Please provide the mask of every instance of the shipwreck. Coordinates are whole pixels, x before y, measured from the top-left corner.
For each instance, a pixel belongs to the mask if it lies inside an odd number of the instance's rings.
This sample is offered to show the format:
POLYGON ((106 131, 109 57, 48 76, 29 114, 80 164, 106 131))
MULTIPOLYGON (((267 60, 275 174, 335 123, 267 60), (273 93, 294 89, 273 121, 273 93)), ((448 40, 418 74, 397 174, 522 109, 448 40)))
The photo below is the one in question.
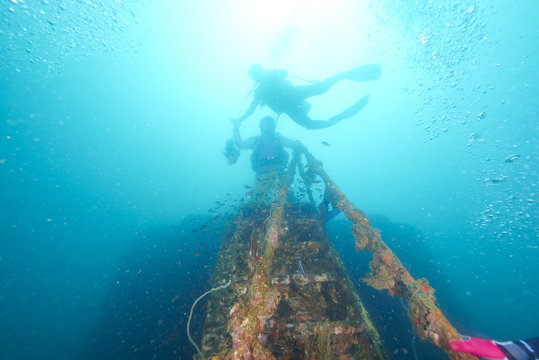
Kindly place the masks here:
POLYGON ((193 306, 204 296, 210 295, 201 344, 197 344, 188 333, 189 338, 197 350, 196 359, 361 359, 385 360, 391 358, 382 340, 324 228, 326 217, 332 212, 341 211, 352 224, 352 230, 356 251, 371 251, 370 271, 362 281, 375 289, 388 291, 390 295, 403 298, 409 320, 418 338, 428 341, 445 351, 450 359, 476 359, 473 355, 451 352, 449 341, 461 337, 437 306, 434 290, 426 279, 414 279, 393 252, 382 240, 379 231, 372 227, 366 215, 352 204, 323 169, 322 164, 303 148, 295 151, 286 171, 273 181, 269 202, 245 202, 224 228, 215 273, 212 280, 213 288, 198 299, 193 306), (315 202, 313 192, 314 184, 322 184, 323 190, 315 202))

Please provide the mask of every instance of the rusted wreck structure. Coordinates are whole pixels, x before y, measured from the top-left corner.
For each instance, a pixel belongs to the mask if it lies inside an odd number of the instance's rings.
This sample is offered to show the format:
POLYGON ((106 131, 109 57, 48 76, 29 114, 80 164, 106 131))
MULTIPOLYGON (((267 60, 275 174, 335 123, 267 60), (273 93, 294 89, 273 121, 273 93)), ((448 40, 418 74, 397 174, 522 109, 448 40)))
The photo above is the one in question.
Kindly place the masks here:
POLYGON ((321 164, 303 148, 294 153, 287 172, 276 181, 275 194, 271 202, 264 204, 252 202, 244 205, 224 230, 216 271, 213 280, 214 287, 208 304, 206 321, 200 349, 196 344, 199 359, 367 359, 382 360, 390 358, 375 328, 338 255, 323 229, 324 219, 329 209, 341 210, 353 224, 352 229, 356 250, 361 251, 367 250, 373 253, 369 272, 363 281, 379 290, 385 289, 393 296, 398 296, 406 301, 408 316, 417 335, 424 341, 429 341, 447 352, 449 359, 477 359, 472 355, 454 353, 450 350, 449 341, 460 337, 436 305, 434 291, 426 279, 415 280, 383 241, 378 230, 372 227, 365 214, 351 203, 322 168, 321 164), (323 199, 316 208, 311 190, 314 183, 324 183, 323 199), (303 189, 305 201, 299 201, 292 194, 300 183, 303 189))

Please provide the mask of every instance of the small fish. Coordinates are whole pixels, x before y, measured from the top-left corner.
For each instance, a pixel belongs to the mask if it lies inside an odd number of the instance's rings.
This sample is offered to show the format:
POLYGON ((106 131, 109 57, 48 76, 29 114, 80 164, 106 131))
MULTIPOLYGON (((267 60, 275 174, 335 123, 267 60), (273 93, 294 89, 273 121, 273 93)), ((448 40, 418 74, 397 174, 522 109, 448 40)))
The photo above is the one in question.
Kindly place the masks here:
POLYGON ((179 332, 176 332, 171 335, 170 336, 167 340, 168 345, 169 344, 175 340, 180 334, 179 332))
POLYGON ((505 158, 505 162, 507 163, 512 162, 519 159, 522 156, 518 154, 513 154, 511 155, 510 155, 505 158))
POLYGON ((498 183, 506 181, 508 177, 506 176, 500 176, 502 177, 494 178, 490 179, 490 182, 493 183, 498 183))
POLYGON ((244 185, 244 188, 249 189, 253 188, 252 187, 248 185, 244 185))
POLYGON ((326 141, 322 141, 321 144, 322 145, 328 147, 331 145, 327 142, 326 141))
POLYGON ((171 299, 171 302, 176 302, 174 301, 178 300, 179 296, 177 295, 175 296, 171 299))
POLYGON ((303 269, 301 261, 299 261, 299 268, 305 279, 306 279, 306 275, 304 269, 303 269))
POLYGON ((250 192, 245 193, 245 197, 248 198, 250 198, 252 194, 252 191, 248 191, 250 192))
POLYGON ((199 246, 204 246, 205 244, 203 241, 199 243, 199 246))
POLYGON ((196 257, 200 256, 201 254, 200 250, 199 252, 197 252, 193 255, 196 257))

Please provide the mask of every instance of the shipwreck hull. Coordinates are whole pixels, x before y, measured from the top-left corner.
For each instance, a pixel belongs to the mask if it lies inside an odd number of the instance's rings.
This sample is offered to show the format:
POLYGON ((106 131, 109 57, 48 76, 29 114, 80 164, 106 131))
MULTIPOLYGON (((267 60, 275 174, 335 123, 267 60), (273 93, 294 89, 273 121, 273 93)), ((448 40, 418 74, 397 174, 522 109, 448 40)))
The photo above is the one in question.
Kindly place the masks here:
POLYGON ((473 355, 452 352, 449 341, 461 338, 438 307, 434 291, 426 279, 414 279, 393 252, 382 240, 379 231, 372 227, 366 215, 352 204, 307 150, 300 147, 295 150, 287 172, 277 175, 261 176, 254 186, 265 189, 266 193, 256 192, 253 201, 243 204, 233 220, 225 225, 212 289, 203 295, 212 294, 208 304, 201 349, 190 337, 188 324, 188 337, 197 349, 197 357, 205 359, 386 359, 390 358, 338 255, 323 229, 323 224, 327 216, 340 210, 352 224, 352 232, 356 251, 371 251, 370 271, 362 281, 377 290, 385 290, 392 296, 399 296, 406 304, 407 314, 416 335, 423 341, 428 341, 445 351, 450 359, 473 360, 473 355))
MULTIPOLYGON (((390 359, 339 257, 320 224, 319 216, 315 209, 304 204, 287 203, 284 207, 281 232, 273 257, 268 276, 270 290, 279 293, 279 298, 275 311, 270 316, 256 324, 256 341, 267 350, 264 354, 279 359, 390 359)), ((223 237, 213 284, 216 288, 232 278, 232 285, 227 288, 213 293, 209 303, 202 341, 202 351, 207 359, 213 356, 234 357, 233 341, 228 331, 234 326, 230 322, 230 314, 235 304, 248 294, 251 280, 265 250, 265 235, 271 208, 267 206, 252 205, 244 207, 223 237)))

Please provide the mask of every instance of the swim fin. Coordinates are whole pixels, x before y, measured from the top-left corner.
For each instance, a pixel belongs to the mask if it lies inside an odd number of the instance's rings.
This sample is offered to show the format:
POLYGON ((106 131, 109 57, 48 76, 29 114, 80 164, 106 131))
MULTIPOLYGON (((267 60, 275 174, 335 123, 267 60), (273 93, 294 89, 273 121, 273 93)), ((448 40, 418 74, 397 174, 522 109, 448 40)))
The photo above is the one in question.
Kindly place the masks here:
POLYGON ((367 104, 369 100, 369 95, 367 95, 363 97, 349 108, 338 114, 332 117, 328 120, 331 124, 335 124, 340 121, 353 116, 355 115, 364 108, 367 104))
POLYGON ((338 75, 341 79, 345 79, 355 81, 371 81, 380 79, 382 69, 381 64, 369 64, 365 65, 343 72, 339 73, 338 75))

